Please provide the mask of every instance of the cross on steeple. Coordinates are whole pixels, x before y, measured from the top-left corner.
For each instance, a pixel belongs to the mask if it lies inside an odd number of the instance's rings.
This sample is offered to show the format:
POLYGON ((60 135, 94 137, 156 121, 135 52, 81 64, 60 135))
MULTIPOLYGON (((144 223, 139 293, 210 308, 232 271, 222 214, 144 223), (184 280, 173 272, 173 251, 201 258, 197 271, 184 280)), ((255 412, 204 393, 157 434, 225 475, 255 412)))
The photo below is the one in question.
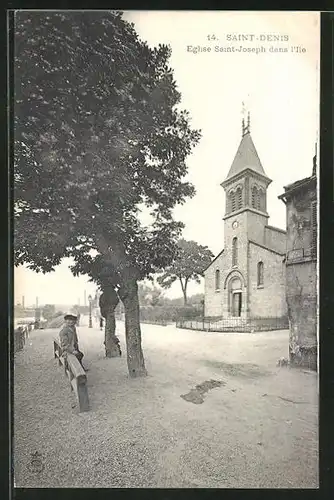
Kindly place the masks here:
POLYGON ((247 135, 245 134, 250 133, 250 112, 248 109, 247 118, 247 123, 246 120, 246 110, 244 100, 242 103, 242 136, 247 135))

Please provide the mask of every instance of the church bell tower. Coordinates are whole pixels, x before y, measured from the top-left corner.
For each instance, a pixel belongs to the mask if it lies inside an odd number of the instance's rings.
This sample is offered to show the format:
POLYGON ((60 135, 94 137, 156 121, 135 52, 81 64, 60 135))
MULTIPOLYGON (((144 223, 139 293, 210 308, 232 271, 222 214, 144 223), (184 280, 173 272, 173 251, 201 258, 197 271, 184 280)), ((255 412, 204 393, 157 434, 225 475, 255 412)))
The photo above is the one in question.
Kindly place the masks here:
POLYGON ((242 120, 242 134, 241 141, 227 176, 221 184, 225 191, 226 199, 225 213, 224 217, 225 225, 225 247, 230 244, 231 230, 235 236, 236 228, 241 227, 245 237, 257 240, 262 239, 263 230, 268 221, 269 216, 267 212, 267 188, 272 181, 269 179, 264 170, 253 142, 250 132, 250 114, 248 111, 247 122, 244 117, 242 120))

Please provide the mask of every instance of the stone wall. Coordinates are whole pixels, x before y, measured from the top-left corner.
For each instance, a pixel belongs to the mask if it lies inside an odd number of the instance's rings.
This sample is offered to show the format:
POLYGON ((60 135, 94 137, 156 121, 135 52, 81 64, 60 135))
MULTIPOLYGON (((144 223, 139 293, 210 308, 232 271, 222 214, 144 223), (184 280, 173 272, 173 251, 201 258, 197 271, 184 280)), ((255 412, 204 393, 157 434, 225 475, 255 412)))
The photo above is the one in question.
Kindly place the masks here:
POLYGON ((312 245, 314 244, 312 224, 312 202, 316 201, 316 184, 313 177, 306 185, 301 185, 300 189, 287 196, 287 250, 286 273, 286 292, 290 324, 290 341, 289 345, 290 357, 290 363, 317 370, 317 269, 316 256, 313 252, 312 245))
POLYGON ((224 252, 220 254, 204 273, 205 283, 205 316, 209 317, 222 316, 223 287, 222 278, 223 273, 222 273, 224 258, 224 252), (220 271, 220 289, 216 291, 215 286, 215 273, 218 268, 220 271))
POLYGON ((316 193, 311 190, 306 190, 297 195, 295 195, 293 199, 288 201, 287 206, 287 239, 286 237, 287 245, 286 250, 288 252, 292 250, 302 248, 307 251, 311 248, 312 244, 311 208, 311 204, 315 199, 316 193))
POLYGON ((260 317, 284 317, 287 313, 287 308, 285 292, 285 265, 283 261, 284 256, 272 252, 251 243, 249 245, 249 260, 250 264, 249 271, 249 308, 251 316, 260 317), (264 281, 263 286, 257 286, 257 265, 261 260, 264 265, 264 281))
POLYGON ((264 240, 265 246, 267 246, 280 252, 285 254, 286 250, 286 233, 274 229, 270 227, 266 226, 265 229, 265 233, 264 240))
POLYGON ((247 238, 256 242, 263 245, 265 243, 264 239, 265 229, 266 223, 267 225, 268 218, 258 213, 254 213, 253 211, 247 211, 246 215, 247 219, 247 238))
POLYGON ((317 353, 316 349, 317 341, 317 292, 316 261, 309 261, 296 264, 287 265, 286 270, 287 292, 286 291, 289 314, 290 326, 290 342, 289 347, 291 363, 307 367, 312 369, 316 369, 317 361, 317 353))

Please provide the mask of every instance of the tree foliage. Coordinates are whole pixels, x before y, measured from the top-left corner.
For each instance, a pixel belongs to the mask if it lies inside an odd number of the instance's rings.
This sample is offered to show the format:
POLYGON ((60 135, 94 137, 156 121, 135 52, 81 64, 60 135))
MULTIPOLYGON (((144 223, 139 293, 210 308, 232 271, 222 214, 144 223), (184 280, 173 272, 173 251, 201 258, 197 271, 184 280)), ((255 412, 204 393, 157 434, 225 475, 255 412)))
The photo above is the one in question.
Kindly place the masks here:
MULTIPOLYGON (((91 11, 59 12, 17 11, 15 15, 15 139, 14 177, 15 185, 14 240, 15 265, 24 264, 35 271, 44 273, 54 270, 63 257, 73 257, 74 263, 71 269, 74 275, 86 274, 103 290, 109 287, 116 288, 123 302, 129 298, 128 315, 137 316, 137 282, 171 263, 182 226, 172 215, 173 208, 194 194, 194 187, 184 180, 187 170, 186 159, 200 138, 199 131, 191 129, 188 113, 179 107, 181 97, 168 62, 172 50, 164 44, 152 49, 140 40, 132 25, 123 20, 121 13, 91 11), (149 228, 142 224, 140 214, 142 207, 148 208, 154 220, 149 228)), ((137 331, 136 350, 140 344, 139 322, 130 321, 129 328, 137 331)))
POLYGON ((42 314, 45 319, 48 320, 54 317, 55 313, 56 313, 56 309, 55 305, 51 304, 47 304, 43 307, 42 312, 42 314))
POLYGON ((148 284, 139 283, 138 287, 138 291, 139 305, 142 306, 153 306, 161 305, 164 301, 163 293, 161 289, 154 284, 152 286, 146 285, 148 284))
POLYGON ((193 280, 200 284, 200 276, 202 276, 205 269, 210 263, 213 257, 212 253, 207 246, 200 245, 194 241, 187 241, 184 239, 180 239, 177 244, 177 250, 173 262, 165 269, 163 274, 156 279, 160 285, 165 288, 169 288, 176 280, 179 280, 182 289, 185 306, 187 303, 187 286, 190 280, 193 280))
POLYGON ((173 207, 195 193, 193 187, 182 179, 187 171, 185 159, 199 139, 199 131, 190 130, 188 112, 178 110, 180 96, 168 64, 171 49, 164 45, 151 49, 139 40, 133 26, 123 20, 120 13, 59 12, 16 12, 15 145, 15 255, 17 264, 25 263, 34 270, 45 272, 52 270, 65 255, 75 258, 74 274, 87 273, 100 285, 115 280, 120 261, 125 259, 135 270, 139 279, 158 269, 170 259, 173 249, 172 243, 183 225, 172 219, 173 207), (154 221, 150 229, 140 223, 140 208, 143 204, 150 208, 154 221))

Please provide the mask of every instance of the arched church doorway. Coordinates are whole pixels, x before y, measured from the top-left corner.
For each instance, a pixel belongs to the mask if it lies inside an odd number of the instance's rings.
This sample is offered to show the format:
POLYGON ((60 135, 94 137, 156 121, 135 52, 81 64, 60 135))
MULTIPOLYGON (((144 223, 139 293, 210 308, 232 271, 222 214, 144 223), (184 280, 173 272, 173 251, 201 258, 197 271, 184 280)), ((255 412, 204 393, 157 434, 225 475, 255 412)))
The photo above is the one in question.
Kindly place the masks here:
POLYGON ((241 281, 239 277, 235 277, 230 279, 228 290, 229 288, 229 309, 232 317, 240 317, 242 309, 242 288, 241 281))

